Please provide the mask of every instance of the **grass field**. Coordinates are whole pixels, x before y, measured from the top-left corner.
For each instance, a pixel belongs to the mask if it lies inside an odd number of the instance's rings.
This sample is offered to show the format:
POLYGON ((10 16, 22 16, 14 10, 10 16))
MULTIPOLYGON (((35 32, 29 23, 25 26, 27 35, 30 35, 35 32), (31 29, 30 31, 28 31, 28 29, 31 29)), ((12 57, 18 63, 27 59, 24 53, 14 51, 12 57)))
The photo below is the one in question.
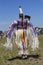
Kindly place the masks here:
POLYGON ((1 43, 4 43, 5 41, 5 39, 0 39, 0 61, 0 65, 43 65, 43 35, 39 35, 39 39, 40 45, 39 46, 39 50, 35 51, 37 52, 31 52, 30 50, 31 55, 29 55, 28 59, 21 59, 17 57, 17 53, 18 53, 16 46, 15 45, 12 51, 6 49, 1 46, 1 43), (35 53, 39 54, 39 57, 37 57, 34 55, 35 53))

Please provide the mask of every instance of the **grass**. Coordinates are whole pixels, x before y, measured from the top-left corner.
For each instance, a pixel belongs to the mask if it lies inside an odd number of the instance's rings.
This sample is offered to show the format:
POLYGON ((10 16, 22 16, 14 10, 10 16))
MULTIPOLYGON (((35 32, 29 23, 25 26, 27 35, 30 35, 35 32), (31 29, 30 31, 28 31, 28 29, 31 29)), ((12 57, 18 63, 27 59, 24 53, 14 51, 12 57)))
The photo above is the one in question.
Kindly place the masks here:
MULTIPOLYGON (((18 52, 16 47, 15 45, 12 51, 8 50, 7 50, 1 46, 1 43, 4 43, 5 41, 5 39, 0 39, 0 61, 0 65, 43 65, 43 35, 39 35, 38 38, 39 36, 39 43, 40 41, 39 49, 40 50, 36 51, 40 56, 39 58, 32 57, 32 56, 27 59, 23 60, 25 59, 19 59, 14 57, 16 57, 18 52)), ((32 53, 32 52, 31 51, 31 53, 32 53)), ((34 52, 33 53, 34 55, 34 52)))

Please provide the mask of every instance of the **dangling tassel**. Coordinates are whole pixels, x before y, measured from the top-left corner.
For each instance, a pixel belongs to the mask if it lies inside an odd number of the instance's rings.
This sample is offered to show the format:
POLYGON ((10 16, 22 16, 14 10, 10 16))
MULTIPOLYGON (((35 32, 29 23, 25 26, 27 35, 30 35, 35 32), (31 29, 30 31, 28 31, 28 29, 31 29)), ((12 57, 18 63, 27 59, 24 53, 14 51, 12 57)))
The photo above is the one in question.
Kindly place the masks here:
POLYGON ((3 45, 6 49, 12 50, 12 46, 13 47, 11 42, 11 38, 7 38, 7 42, 3 45))

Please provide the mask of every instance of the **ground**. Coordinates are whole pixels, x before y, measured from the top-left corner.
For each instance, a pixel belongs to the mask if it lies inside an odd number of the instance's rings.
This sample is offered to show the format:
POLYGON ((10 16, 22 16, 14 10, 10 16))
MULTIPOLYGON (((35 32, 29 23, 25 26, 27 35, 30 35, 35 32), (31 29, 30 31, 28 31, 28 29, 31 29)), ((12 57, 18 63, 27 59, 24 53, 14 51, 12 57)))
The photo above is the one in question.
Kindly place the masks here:
POLYGON ((43 35, 39 35, 39 39, 40 45, 39 46, 39 50, 38 50, 34 52, 30 51, 29 54, 28 58, 26 59, 22 59, 18 58, 17 54, 18 52, 16 46, 15 44, 13 50, 8 50, 4 48, 3 48, 1 44, 3 43, 4 45, 5 39, 0 39, 0 65, 43 65, 43 35), (38 54, 38 55, 37 56, 37 54, 38 54))

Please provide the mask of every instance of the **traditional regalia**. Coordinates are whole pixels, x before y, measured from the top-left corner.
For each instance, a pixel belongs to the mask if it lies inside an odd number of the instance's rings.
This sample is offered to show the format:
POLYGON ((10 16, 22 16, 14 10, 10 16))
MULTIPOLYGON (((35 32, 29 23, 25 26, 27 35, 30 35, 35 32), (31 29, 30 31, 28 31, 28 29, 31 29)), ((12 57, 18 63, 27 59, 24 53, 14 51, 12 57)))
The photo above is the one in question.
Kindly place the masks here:
POLYGON ((7 34, 7 44, 4 44, 5 47, 12 49, 12 41, 11 41, 13 33, 14 32, 16 36, 15 38, 15 42, 18 47, 18 52, 19 56, 26 57, 27 57, 28 53, 28 51, 27 47, 28 49, 27 44, 29 39, 29 44, 31 47, 33 51, 37 48, 39 48, 39 44, 37 34, 34 28, 33 27, 33 26, 30 22, 30 16, 26 15, 25 16, 24 20, 23 17, 23 13, 21 8, 20 6, 19 11, 20 9, 19 20, 15 20, 11 25, 9 30, 7 34))

